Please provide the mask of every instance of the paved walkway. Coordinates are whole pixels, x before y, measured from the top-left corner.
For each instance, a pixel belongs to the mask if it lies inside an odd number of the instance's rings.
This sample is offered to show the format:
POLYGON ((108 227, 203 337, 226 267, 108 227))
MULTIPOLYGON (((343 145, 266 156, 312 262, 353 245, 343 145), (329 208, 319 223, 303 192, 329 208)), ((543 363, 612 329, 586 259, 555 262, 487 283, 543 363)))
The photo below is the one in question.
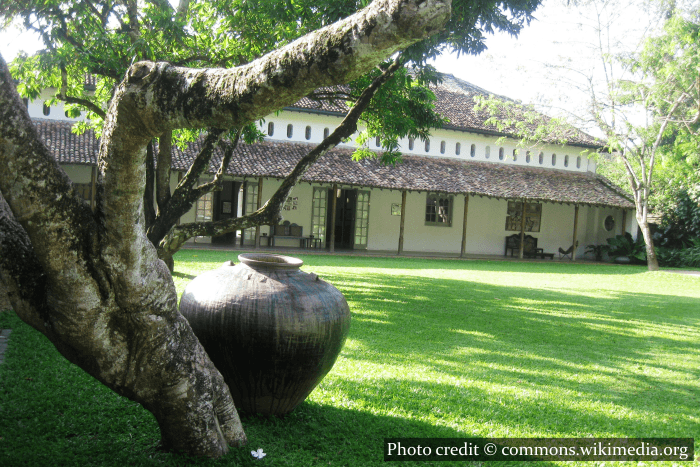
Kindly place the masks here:
MULTIPOLYGON (((553 259, 542 259, 528 258, 520 259, 515 257, 500 255, 470 254, 460 257, 458 253, 429 252, 415 251, 405 251, 399 256, 396 250, 337 250, 332 253, 326 249, 308 249, 280 247, 262 247, 257 250, 251 245, 246 246, 232 245, 222 245, 206 243, 185 243, 181 249, 201 249, 238 252, 253 252, 292 255, 327 255, 373 257, 402 257, 454 259, 469 260, 507 261, 518 262, 571 262, 568 258, 559 259, 556 253, 553 259)), ((593 260, 577 258, 576 263, 593 263, 593 260)))

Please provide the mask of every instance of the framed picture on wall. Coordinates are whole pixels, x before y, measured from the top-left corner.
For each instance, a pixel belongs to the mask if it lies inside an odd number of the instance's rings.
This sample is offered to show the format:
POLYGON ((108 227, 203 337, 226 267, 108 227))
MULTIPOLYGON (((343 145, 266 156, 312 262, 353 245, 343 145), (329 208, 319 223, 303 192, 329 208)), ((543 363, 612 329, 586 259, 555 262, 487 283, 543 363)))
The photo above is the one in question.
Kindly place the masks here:
MULTIPOLYGON (((542 203, 525 203, 525 219, 524 232, 540 232, 542 208, 542 203)), ((516 201, 508 201, 508 205, 505 230, 508 231, 520 231, 521 229, 523 212, 523 203, 516 201)))

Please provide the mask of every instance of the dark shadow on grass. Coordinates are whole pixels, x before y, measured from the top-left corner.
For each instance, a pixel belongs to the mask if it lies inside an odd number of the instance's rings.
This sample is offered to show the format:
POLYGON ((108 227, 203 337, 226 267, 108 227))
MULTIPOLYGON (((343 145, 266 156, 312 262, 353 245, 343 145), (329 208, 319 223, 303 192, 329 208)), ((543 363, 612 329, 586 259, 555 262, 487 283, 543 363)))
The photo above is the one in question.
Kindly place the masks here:
POLYGON ((171 274, 175 277, 184 278, 192 280, 196 277, 193 275, 187 274, 177 271, 176 271, 171 274))

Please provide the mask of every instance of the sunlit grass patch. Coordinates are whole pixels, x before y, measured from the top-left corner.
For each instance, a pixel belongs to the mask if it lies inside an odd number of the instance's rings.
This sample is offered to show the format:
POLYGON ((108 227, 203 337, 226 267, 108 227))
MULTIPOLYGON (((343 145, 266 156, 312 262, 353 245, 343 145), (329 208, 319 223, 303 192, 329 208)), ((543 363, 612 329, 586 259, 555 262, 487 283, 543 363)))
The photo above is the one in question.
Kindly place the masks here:
MULTIPOLYGON (((348 340, 333 370, 297 411, 282 419, 245 415, 243 421, 251 443, 249 449, 237 449, 214 465, 384 465, 382 446, 384 437, 691 437, 700 438, 700 278, 647 271, 642 267, 561 263, 529 263, 322 256, 302 256, 305 271, 313 271, 345 293, 354 316, 348 340), (261 447, 267 454, 263 461, 253 459, 249 451, 261 447)), ((21 459, 29 465, 48 465, 49 452, 60 451, 64 465, 142 465, 183 464, 183 459, 156 451, 157 427, 147 412, 108 391, 60 358, 42 337, 7 314, 0 314, 0 325, 15 327, 6 363, 0 367, 0 408, 0 461, 21 459), (24 377, 39 378, 38 385, 24 377)), ((235 253, 183 250, 176 257, 175 281, 180 294, 190 279, 231 259, 237 261, 235 253)))

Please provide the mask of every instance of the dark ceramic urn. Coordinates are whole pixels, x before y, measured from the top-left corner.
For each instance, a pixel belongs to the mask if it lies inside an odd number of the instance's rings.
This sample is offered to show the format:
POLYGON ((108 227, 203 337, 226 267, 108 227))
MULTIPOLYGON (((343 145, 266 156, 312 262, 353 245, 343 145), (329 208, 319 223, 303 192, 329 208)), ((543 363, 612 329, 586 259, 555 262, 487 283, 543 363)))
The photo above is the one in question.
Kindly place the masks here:
POLYGON ((229 261, 220 268, 197 276, 186 288, 180 301, 180 311, 189 322, 194 332, 228 385, 237 408, 244 412, 271 415, 282 415, 290 412, 304 400, 331 369, 346 339, 350 324, 350 312, 346 300, 336 288, 315 275, 304 272, 298 268, 304 263, 297 258, 268 254, 240 254, 238 266, 229 261))

